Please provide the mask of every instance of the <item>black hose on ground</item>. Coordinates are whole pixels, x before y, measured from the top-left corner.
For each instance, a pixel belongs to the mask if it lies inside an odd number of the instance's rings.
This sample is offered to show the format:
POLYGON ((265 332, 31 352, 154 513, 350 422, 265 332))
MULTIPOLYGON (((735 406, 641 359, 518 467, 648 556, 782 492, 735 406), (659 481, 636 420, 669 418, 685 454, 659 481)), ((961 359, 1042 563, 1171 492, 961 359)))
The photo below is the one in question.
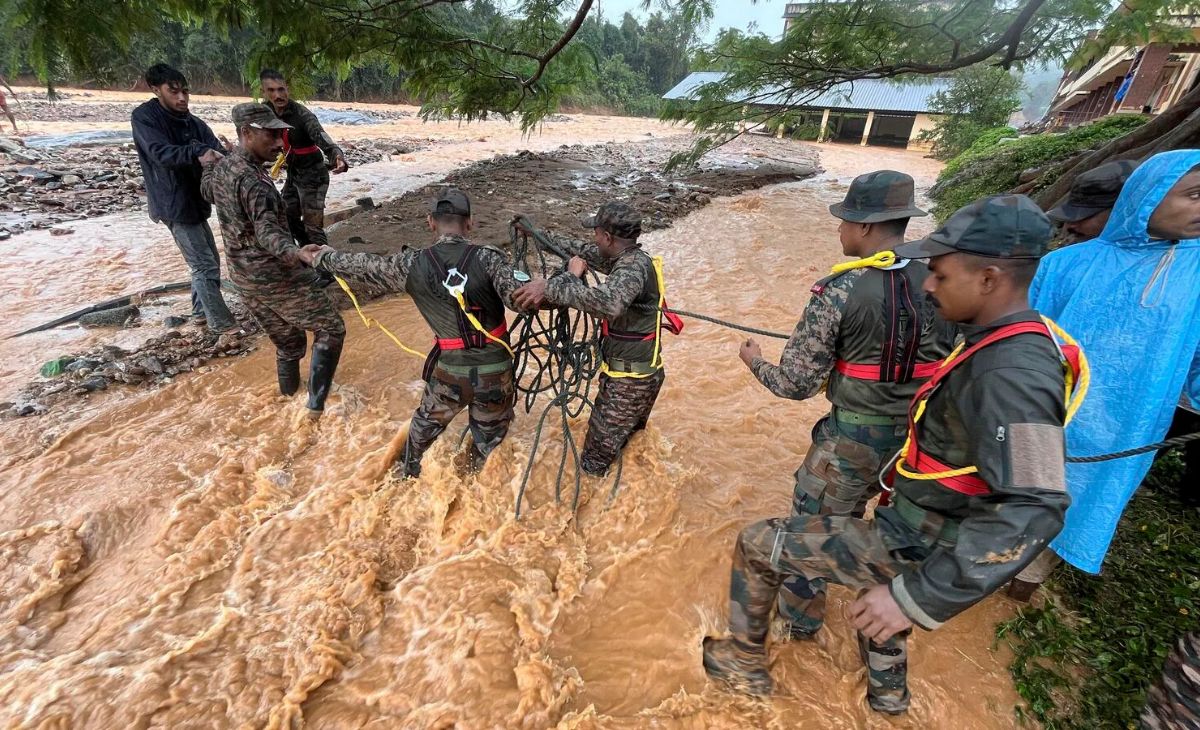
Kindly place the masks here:
MULTIPOLYGON (((191 281, 165 284, 98 303, 63 316, 51 321, 12 335, 8 335, 5 339, 11 339, 25 335, 50 329, 72 322, 87 314, 128 305, 136 298, 190 289, 191 281)), ((222 280, 222 287, 237 291, 237 288, 228 281, 222 280)))

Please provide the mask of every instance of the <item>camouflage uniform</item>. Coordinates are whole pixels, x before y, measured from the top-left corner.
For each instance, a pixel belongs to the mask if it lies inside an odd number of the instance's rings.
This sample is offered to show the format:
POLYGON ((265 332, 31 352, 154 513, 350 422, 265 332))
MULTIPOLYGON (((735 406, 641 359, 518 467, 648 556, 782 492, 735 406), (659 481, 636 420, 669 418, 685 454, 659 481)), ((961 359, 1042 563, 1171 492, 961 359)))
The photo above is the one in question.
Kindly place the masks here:
MULTIPOLYGON (((291 100, 278 117, 292 127, 287 133, 287 172, 282 194, 289 226, 294 236, 302 244, 327 244, 327 237, 323 227, 325 203, 330 177, 326 159, 331 163, 345 154, 325 131, 316 116, 302 104, 291 100)), ((268 101, 263 104, 274 112, 274 108, 268 101)))
POLYGON ((1159 682, 1149 690, 1146 705, 1140 717, 1140 725, 1147 730, 1195 730, 1200 728, 1200 634, 1190 633, 1180 639, 1167 658, 1163 674, 1159 682))
MULTIPOLYGON (((756 357, 750 367, 760 382, 779 397, 807 400, 825 389, 833 408, 812 430, 812 444, 796 476, 792 516, 825 514, 863 517, 868 501, 879 492, 878 479, 881 469, 901 448, 907 429, 907 406, 925 379, 914 368, 938 362, 951 352, 956 328, 939 317, 920 291, 929 269, 921 262, 901 260, 885 268, 856 268, 824 278, 815 285, 804 315, 784 349, 778 367, 756 357), (844 367, 856 363, 866 374, 844 367)), ((829 208, 836 217, 863 223, 874 223, 926 214, 915 206, 913 179, 906 174, 885 170, 862 175, 854 180, 844 201, 829 208)), ((788 622, 788 634, 800 639, 819 628, 825 604, 824 580, 787 583, 780 592, 779 614, 788 622)))
MULTIPOLYGON (((231 281, 239 288, 243 302, 276 347, 281 390, 290 395, 299 384, 298 362, 304 355, 307 343, 306 330, 314 333, 309 388, 309 409, 322 411, 345 336, 345 323, 319 284, 317 274, 300 262, 296 245, 288 229, 279 195, 261 163, 240 146, 219 162, 204 169, 201 186, 203 196, 217 208, 231 281)), ((234 108, 234 123, 241 125, 246 118, 257 119, 258 113, 243 107, 263 108, 256 104, 242 104, 234 108)))
MULTIPOLYGON (((592 288, 565 270, 547 281, 546 303, 574 308, 607 321, 609 334, 601 337, 602 356, 612 371, 637 373, 642 377, 614 377, 602 372, 580 459, 581 467, 590 474, 602 475, 617 458, 634 432, 644 429, 665 379, 661 362, 654 363, 655 342, 623 335, 627 333, 645 334, 656 332, 659 291, 653 260, 636 244, 613 258, 604 257, 595 243, 554 235, 554 242, 568 255, 583 257, 590 269, 606 274, 604 282, 592 288)), ((618 237, 634 241, 640 233, 640 216, 628 205, 607 202, 594 218, 584 223, 586 227, 611 226, 618 237)))
MULTIPOLYGON (((421 457, 459 412, 468 407, 473 446, 472 459, 476 468, 502 442, 514 417, 515 387, 510 353, 496 343, 484 341, 477 346, 440 351, 435 348, 427 368, 427 384, 419 406, 412 419, 404 452, 399 456, 398 465, 406 476, 419 476, 421 457)), ((342 253, 326 249, 313 261, 316 269, 371 284, 375 288, 393 292, 407 291, 439 340, 459 337, 457 318, 459 307, 442 286, 442 278, 433 273, 429 256, 438 256, 444 268, 453 268, 472 244, 463 236, 449 235, 440 237, 429 250, 405 248, 399 253, 385 256, 363 253, 342 253)), ((504 307, 511 307, 511 296, 517 285, 510 260, 496 248, 476 246, 464 297, 483 325, 490 329, 504 320, 504 307)), ((435 206, 451 195, 462 193, 447 191, 435 206)))
MULTIPOLYGON (((949 372, 929 398, 920 427, 920 452, 951 466, 974 464, 986 493, 973 497, 937 481, 895 475, 893 504, 877 509, 872 522, 841 516, 796 516, 759 522, 742 531, 735 550, 731 580, 730 615, 731 641, 709 641, 705 648, 705 667, 713 676, 746 680, 760 693, 771 689, 763 658, 770 614, 782 581, 791 579, 800 586, 821 579, 857 589, 886 584, 899 609, 916 625, 930 631, 998 589, 1028 564, 1061 529, 1067 503, 1063 464, 1064 376, 1057 346, 1043 334, 1025 333, 990 343, 949 372)), ((965 250, 996 256, 1028 256, 1043 254, 1050 235, 1050 224, 1033 203, 1021 195, 986 199, 954 214, 944 228, 925 240, 896 248, 897 255, 937 256, 924 247, 946 236, 978 247, 965 250)), ((907 709, 905 635, 898 634, 883 644, 864 642, 869 672, 868 699, 872 708, 893 714, 907 709)), ((1019 323, 1041 323, 1037 313, 1029 309, 985 325, 961 325, 968 347, 1000 328, 1019 323)), ((801 600, 792 608, 808 614, 813 626, 820 626, 821 615, 801 600)))

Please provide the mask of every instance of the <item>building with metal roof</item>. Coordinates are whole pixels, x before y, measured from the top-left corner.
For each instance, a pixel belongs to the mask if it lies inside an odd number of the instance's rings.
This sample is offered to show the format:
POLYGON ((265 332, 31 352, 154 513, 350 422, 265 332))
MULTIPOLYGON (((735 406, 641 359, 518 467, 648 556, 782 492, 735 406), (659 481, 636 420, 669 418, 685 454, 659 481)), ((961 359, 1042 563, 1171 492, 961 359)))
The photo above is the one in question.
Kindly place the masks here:
MULTIPOLYGON (((928 145, 916 139, 921 131, 932 128, 935 115, 931 111, 931 104, 935 95, 949 87, 949 80, 932 78, 913 83, 902 83, 884 80, 864 80, 843 83, 810 98, 788 94, 782 89, 775 91, 768 89, 752 95, 734 96, 728 101, 745 103, 757 107, 788 107, 796 112, 801 124, 812 125, 818 129, 818 141, 856 141, 864 145, 872 144, 923 149, 928 145)), ((664 99, 680 102, 694 100, 705 85, 722 80, 726 75, 722 72, 693 72, 665 94, 664 99)))

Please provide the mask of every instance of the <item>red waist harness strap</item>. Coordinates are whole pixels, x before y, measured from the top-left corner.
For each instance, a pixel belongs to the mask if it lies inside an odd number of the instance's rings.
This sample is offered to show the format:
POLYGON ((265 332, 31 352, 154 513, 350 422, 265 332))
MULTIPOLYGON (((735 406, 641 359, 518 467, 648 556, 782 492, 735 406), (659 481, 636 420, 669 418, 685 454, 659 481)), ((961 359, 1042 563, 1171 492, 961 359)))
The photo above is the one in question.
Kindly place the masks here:
MULTIPOLYGON (((468 344, 462 336, 458 338, 436 338, 437 346, 443 351, 468 349, 468 344)), ((504 338, 508 333, 508 329, 507 322, 503 322, 489 332, 493 337, 500 338, 504 338)), ((472 347, 477 347, 477 345, 472 345, 472 347)))
MULTIPOLYGON (((844 360, 836 360, 835 369, 840 373, 848 377, 861 380, 876 382, 881 382, 879 363, 851 363, 844 360)), ((941 365, 940 361, 928 363, 917 363, 913 368, 913 377, 919 379, 931 378, 941 365)), ((901 366, 896 365, 896 378, 899 379, 901 366)))
POLYGON ((291 146, 289 136, 289 130, 284 129, 282 137, 284 144, 284 150, 285 154, 302 155, 314 154, 320 152, 319 147, 314 144, 306 147, 295 148, 291 146))

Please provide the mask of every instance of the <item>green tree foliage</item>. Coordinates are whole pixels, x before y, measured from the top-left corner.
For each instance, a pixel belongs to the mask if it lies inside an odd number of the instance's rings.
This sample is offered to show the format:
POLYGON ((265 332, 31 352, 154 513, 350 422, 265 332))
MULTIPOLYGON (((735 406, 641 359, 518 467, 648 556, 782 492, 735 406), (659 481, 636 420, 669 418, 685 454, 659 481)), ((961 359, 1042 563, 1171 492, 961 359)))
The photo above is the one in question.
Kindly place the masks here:
POLYGON ((922 132, 919 138, 932 142, 932 154, 939 159, 947 159, 967 150, 983 132, 1004 124, 1022 107, 1019 93, 1022 88, 1022 81, 1008 70, 990 66, 972 66, 956 72, 948 89, 937 92, 930 103, 931 111, 943 115, 936 120, 932 129, 922 132))
POLYGON ((600 106, 622 113, 657 115, 662 94, 686 75, 688 59, 704 26, 703 10, 660 0, 644 23, 629 13, 613 22, 601 17, 594 0, 524 0, 509 14, 494 0, 152 0, 7 0, 0 9, 0 71, 37 74, 50 86, 66 81, 131 86, 147 66, 162 61, 181 68, 198 91, 256 91, 258 69, 266 65, 285 71, 299 92, 353 100, 423 100, 428 116, 460 114, 471 120, 493 113, 518 116, 528 126, 562 103, 600 106), (99 18, 98 27, 72 20, 82 14, 99 18))
POLYGON ((1005 3, 953 0, 931 3, 910 3, 891 0, 814 0, 807 2, 782 39, 776 40, 761 34, 723 33, 711 47, 698 54, 696 59, 727 74, 721 81, 704 86, 691 103, 671 105, 668 116, 691 124, 703 134, 690 158, 738 134, 744 115, 752 122, 762 122, 807 104, 839 83, 867 79, 893 79, 900 83, 920 77, 943 76, 980 65, 1009 70, 1065 59, 1098 27, 1106 45, 1137 41, 1166 26, 1165 10, 1184 7, 1182 0, 1138 0, 1135 23, 1122 13, 1110 15, 1110 4, 1104 0, 1021 0, 1005 3))

